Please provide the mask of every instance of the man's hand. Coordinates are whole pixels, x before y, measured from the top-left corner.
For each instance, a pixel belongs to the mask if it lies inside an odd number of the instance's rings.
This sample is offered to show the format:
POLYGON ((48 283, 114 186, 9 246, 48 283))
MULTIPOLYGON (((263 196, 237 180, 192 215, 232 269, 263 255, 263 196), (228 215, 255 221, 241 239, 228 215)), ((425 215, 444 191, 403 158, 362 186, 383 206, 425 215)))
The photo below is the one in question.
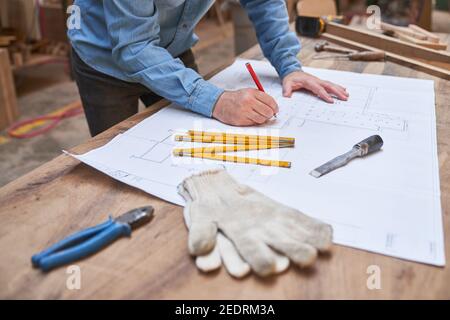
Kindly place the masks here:
MULTIPOLYGON (((256 89, 242 89, 235 91, 225 91, 219 98, 214 109, 212 116, 224 123, 236 126, 248 126, 262 124, 266 122, 279 112, 278 106, 275 100, 269 95, 256 89)), ((349 95, 345 88, 330 82, 322 80, 312 75, 300 71, 296 71, 287 75, 282 81, 283 89, 283 95, 286 97, 291 97, 293 91, 304 89, 310 91, 330 104, 334 102, 332 95, 341 100, 347 100, 349 95)))
POLYGON ((267 94, 256 89, 252 89, 242 89, 235 91, 225 91, 219 98, 215 106, 212 116, 224 123, 236 126, 248 126, 262 124, 266 122, 275 115, 279 111, 278 106, 274 99, 267 94))
POLYGON ((316 95, 320 98, 329 103, 333 103, 334 101, 332 95, 338 98, 338 99, 346 101, 348 99, 349 95, 344 87, 338 85, 330 82, 322 80, 314 76, 304 72, 300 71, 295 71, 285 76, 282 82, 283 90, 283 96, 287 97, 291 97, 293 91, 304 89, 310 91, 316 95))

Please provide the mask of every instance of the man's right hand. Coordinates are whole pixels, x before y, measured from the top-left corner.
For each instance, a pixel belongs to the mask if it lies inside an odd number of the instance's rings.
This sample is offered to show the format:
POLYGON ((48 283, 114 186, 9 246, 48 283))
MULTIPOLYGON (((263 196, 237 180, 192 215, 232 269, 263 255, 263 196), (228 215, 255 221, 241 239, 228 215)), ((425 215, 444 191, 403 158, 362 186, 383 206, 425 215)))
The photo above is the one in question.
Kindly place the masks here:
POLYGON ((256 89, 252 89, 248 88, 235 91, 226 91, 221 95, 216 103, 212 116, 216 119, 224 123, 236 126, 248 126, 262 124, 266 122, 279 112, 278 106, 274 99, 269 95, 256 89))

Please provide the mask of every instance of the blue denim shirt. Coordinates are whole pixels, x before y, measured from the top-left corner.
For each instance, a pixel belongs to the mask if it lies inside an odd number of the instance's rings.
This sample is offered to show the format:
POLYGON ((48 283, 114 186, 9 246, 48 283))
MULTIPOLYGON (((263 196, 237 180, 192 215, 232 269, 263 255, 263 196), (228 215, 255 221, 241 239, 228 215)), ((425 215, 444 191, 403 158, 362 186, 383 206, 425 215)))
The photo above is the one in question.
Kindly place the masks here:
MULTIPOLYGON (((206 81, 196 71, 185 67, 181 61, 175 57, 192 47, 199 40, 194 33, 195 26, 213 3, 213 0, 75 0, 74 4, 80 8, 81 24, 79 29, 69 28, 68 34, 73 47, 83 61, 91 67, 105 74, 130 82, 141 83, 157 94, 171 101, 200 114, 210 117, 216 102, 223 90, 206 81)), ((284 0, 241 0, 241 4, 246 10, 255 27, 258 39, 264 54, 282 77, 293 71, 301 69, 300 63, 296 57, 300 49, 300 44, 295 34, 289 31, 287 11, 284 0)))

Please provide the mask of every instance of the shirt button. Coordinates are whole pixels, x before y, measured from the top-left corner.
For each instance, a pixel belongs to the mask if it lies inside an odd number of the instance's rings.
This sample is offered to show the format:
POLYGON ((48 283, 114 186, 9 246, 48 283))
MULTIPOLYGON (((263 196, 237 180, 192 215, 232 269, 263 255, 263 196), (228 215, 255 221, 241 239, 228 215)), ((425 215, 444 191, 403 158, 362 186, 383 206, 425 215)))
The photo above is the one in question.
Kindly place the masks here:
POLYGON ((188 26, 187 24, 183 24, 182 26, 185 30, 188 26))

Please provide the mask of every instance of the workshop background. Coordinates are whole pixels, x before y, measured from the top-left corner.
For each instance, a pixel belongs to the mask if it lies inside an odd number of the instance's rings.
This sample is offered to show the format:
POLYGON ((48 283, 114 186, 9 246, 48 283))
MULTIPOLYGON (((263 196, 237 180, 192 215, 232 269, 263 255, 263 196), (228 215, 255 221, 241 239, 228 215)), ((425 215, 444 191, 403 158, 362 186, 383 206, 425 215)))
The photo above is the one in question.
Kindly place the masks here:
MULTIPOLYGON (((67 14, 66 9, 72 2, 68 0, 0 0, 0 187, 60 154, 61 150, 70 148, 88 139, 89 133, 82 111, 77 88, 71 77, 69 58, 70 47, 65 34, 67 14)), ((256 43, 256 37, 245 13, 236 1, 219 0, 209 11, 198 26, 196 32, 200 39, 199 43, 193 48, 201 74, 206 75, 223 65, 256 43)), ((446 0, 396 0, 392 1, 336 0, 334 4, 338 14, 343 16, 349 24, 365 17, 367 5, 378 4, 382 10, 382 20, 401 26, 415 24, 433 32, 450 33, 450 1, 446 0)), ((302 7, 313 12, 327 10, 330 1, 302 0, 302 7)), ((287 5, 291 19, 294 20, 298 1, 288 0, 287 5)))

